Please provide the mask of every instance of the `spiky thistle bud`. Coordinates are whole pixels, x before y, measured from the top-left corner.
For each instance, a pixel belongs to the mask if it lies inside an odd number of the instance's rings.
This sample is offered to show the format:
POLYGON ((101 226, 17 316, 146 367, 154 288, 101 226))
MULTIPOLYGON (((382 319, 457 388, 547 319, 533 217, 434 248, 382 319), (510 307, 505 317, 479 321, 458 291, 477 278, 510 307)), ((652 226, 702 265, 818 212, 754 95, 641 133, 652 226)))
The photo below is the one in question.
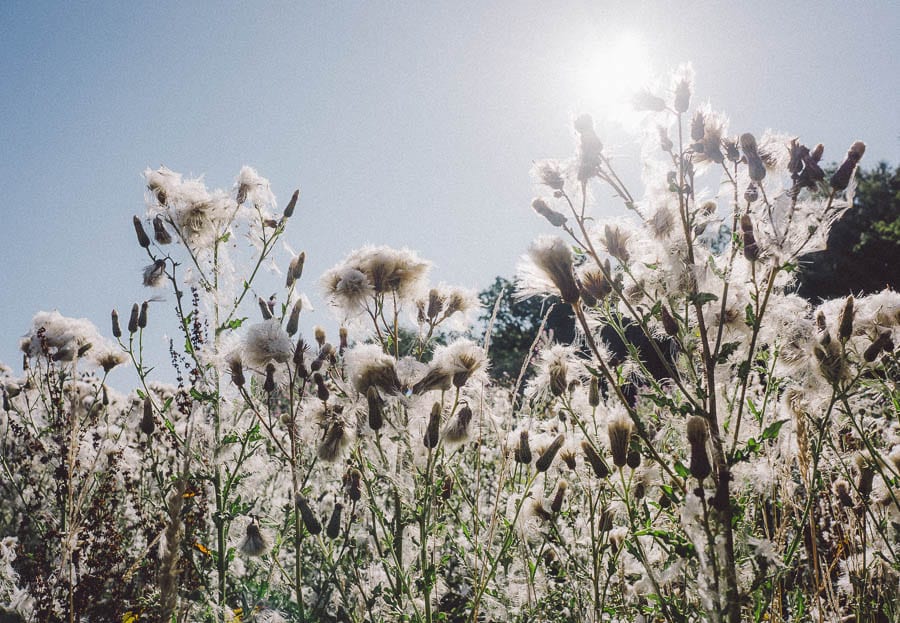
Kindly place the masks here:
POLYGON ((854 310, 854 304, 855 300, 852 294, 847 298, 838 318, 838 336, 841 342, 846 342, 851 336, 853 332, 854 310))
POLYGON ((534 211, 541 216, 543 216, 549 223, 555 227, 562 227, 567 222, 567 218, 561 213, 551 208, 543 198, 538 197, 538 198, 533 199, 531 206, 534 211))
POLYGON ((600 404, 600 400, 599 379, 593 375, 590 380, 589 385, 588 402, 590 406, 595 408, 600 404))
POLYGON ((756 139, 751 133, 743 133, 740 138, 741 147, 747 162, 748 170, 748 174, 751 180, 755 182, 760 182, 765 178, 766 170, 763 162, 759 154, 756 139))
POLYGON ((440 403, 435 402, 431 410, 429 419, 423 441, 425 448, 432 449, 438 446, 439 439, 439 434, 442 409, 440 403))
POLYGON ((141 305, 139 313, 138 321, 138 325, 141 329, 146 328, 148 319, 148 301, 144 301, 141 305))
POLYGON ((529 434, 527 430, 521 430, 519 437, 519 441, 518 445, 514 451, 514 458, 517 463, 530 464, 532 459, 532 454, 529 442, 529 434))
POLYGON ((708 477, 711 473, 711 465, 707 451, 706 444, 709 435, 707 422, 703 417, 695 415, 688 418, 687 423, 687 436, 691 449, 690 471, 692 475, 700 481, 708 477))
POLYGON ((332 539, 336 539, 340 533, 341 517, 343 508, 343 504, 336 502, 333 509, 332 513, 326 528, 326 535, 332 539))
POLYGON ((158 244, 163 245, 169 244, 172 242, 172 238, 165 226, 161 216, 157 215, 153 220, 154 236, 155 239, 158 244))
POLYGON ((559 434, 544 451, 538 458, 535 463, 535 467, 538 472, 546 472, 549 468, 562 445, 565 439, 564 434, 559 434))
POLYGON ((609 421, 608 426, 608 434, 610 443, 610 447, 614 465, 620 468, 626 466, 629 445, 632 432, 633 425, 631 421, 623 417, 618 417, 609 421))
POLYGON ((382 427, 384 422, 383 417, 383 412, 384 402, 375 386, 370 386, 367 391, 368 413, 368 421, 370 429, 377 431, 382 427))
POLYGON ((865 144, 861 141, 856 141, 850 148, 845 159, 831 178, 830 183, 832 187, 835 191, 843 191, 848 187, 856 168, 864 153, 866 148, 865 144))
POLYGON ((752 262, 757 260, 760 252, 759 247, 756 241, 752 223, 749 215, 745 214, 740 217, 740 223, 743 246, 743 251, 745 258, 752 262))
POLYGON ((559 480, 554 496, 551 502, 550 509, 552 513, 556 514, 560 512, 564 499, 567 488, 567 482, 564 480, 559 480))
POLYGON ((263 390, 267 393, 271 393, 275 390, 276 386, 274 377, 275 369, 275 365, 270 362, 266 366, 266 375, 265 380, 263 386, 263 390))
POLYGON ((284 218, 288 218, 292 217, 298 201, 300 192, 298 188, 292 195, 283 213, 284 218))
POLYGON ((140 430, 149 437, 155 431, 155 422, 153 414, 153 406, 151 398, 148 395, 143 402, 143 413, 140 425, 140 430))
POLYGON ((119 317, 117 312, 114 308, 111 313, 112 333, 115 338, 121 338, 122 334, 119 322, 119 317))
POLYGON ((660 309, 661 320, 665 333, 671 337, 676 337, 678 334, 678 326, 677 322, 672 315, 666 305, 662 305, 660 309))
POLYGON ((582 440, 581 445, 582 449, 588 462, 591 466, 596 476, 602 479, 608 477, 610 473, 610 470, 592 444, 587 440, 582 440))
POLYGON ((144 228, 141 219, 137 216, 133 216, 133 223, 136 234, 139 244, 143 248, 148 248, 150 245, 150 240, 144 228))
POLYGON ((262 556, 269 547, 256 522, 252 522, 247 526, 245 538, 241 545, 240 549, 245 555, 253 557, 262 556))
POLYGON ((321 524, 314 514, 307 501, 303 496, 298 494, 296 498, 296 506, 301 516, 304 525, 307 531, 312 535, 316 535, 320 533, 322 529, 321 524))
POLYGON ((140 312, 140 308, 138 304, 134 303, 131 312, 128 325, 128 330, 130 334, 137 332, 138 328, 138 324, 140 312))

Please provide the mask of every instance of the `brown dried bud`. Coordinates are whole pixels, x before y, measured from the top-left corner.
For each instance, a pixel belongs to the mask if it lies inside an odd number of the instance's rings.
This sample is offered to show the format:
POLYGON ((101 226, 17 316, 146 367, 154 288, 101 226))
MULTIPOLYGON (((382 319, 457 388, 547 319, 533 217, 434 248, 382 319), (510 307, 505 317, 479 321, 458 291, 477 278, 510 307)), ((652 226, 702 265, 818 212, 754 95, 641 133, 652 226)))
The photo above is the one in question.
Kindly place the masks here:
POLYGON ((301 516, 304 525, 307 531, 312 535, 320 534, 322 527, 309 505, 306 499, 301 495, 297 495, 296 500, 296 506, 301 516))
POLYGON ((263 389, 265 392, 270 393, 274 391, 276 387, 274 377, 275 369, 275 365, 271 362, 266 365, 266 377, 264 382, 263 389))
POLYGON ((749 133, 743 133, 740 138, 741 147, 747 161, 749 178, 753 181, 760 182, 765 178, 766 170, 758 151, 758 147, 755 137, 749 133))
POLYGON ((565 438, 563 434, 559 434, 551 443, 540 456, 535 463, 535 467, 538 472, 544 472, 548 470, 562 445, 565 438))
POLYGON ((841 342, 846 342, 851 336, 853 332, 854 308, 854 298, 851 294, 847 298, 838 318, 838 336, 841 342))
POLYGON ((384 402, 375 386, 370 386, 366 392, 368 407, 368 421, 370 429, 377 431, 382 427, 384 422, 383 415, 384 402))
POLYGON ((129 333, 134 334, 138 329, 138 324, 140 309, 139 305, 135 303, 132 308, 130 318, 129 317, 128 329, 129 333))
POLYGON ((429 292, 426 316, 431 321, 435 320, 441 312, 443 307, 443 301, 438 290, 433 288, 429 292))
POLYGON ((111 313, 112 333, 115 338, 120 338, 122 335, 122 333, 119 322, 119 317, 117 312, 114 308, 111 313))
POLYGON ((850 492, 850 486, 849 482, 843 479, 838 479, 833 483, 832 490, 833 492, 840 502, 842 506, 850 508, 854 505, 850 492))
POLYGON ((599 378, 592 376, 590 381, 589 386, 588 402, 591 407, 597 407, 600 403, 599 378))
POLYGON ((755 183, 751 182, 748 186, 744 194, 744 198, 749 205, 758 200, 759 196, 758 187, 755 183))
POLYGON ((140 430, 149 437, 155 431, 155 422, 153 414, 153 406, 151 398, 149 396, 144 398, 143 407, 143 413, 140 425, 140 430))
POLYGON ((144 301, 141 305, 138 320, 138 326, 143 329, 147 327, 148 313, 148 301, 144 301))
POLYGON ((317 325, 314 329, 314 338, 317 343, 321 348, 325 344, 326 338, 326 334, 324 329, 317 325))
POLYGON ((157 243, 163 245, 172 243, 172 237, 166 229, 161 216, 157 215, 153 221, 154 233, 154 237, 157 243))
POLYGON ((678 334, 678 326, 677 322, 671 314, 666 306, 662 305, 660 309, 661 320, 663 325, 664 331, 671 337, 676 337, 678 334))
POLYGON ((723 139, 722 144, 725 148, 725 155, 728 160, 736 164, 741 158, 737 140, 733 139, 723 139))
POLYGON ((330 395, 330 393, 324 381, 324 377, 319 373, 315 373, 313 376, 313 379, 317 387, 317 396, 322 402, 326 402, 330 395))
POLYGON ((458 412, 456 416, 444 431, 444 437, 446 441, 457 443, 465 440, 468 436, 468 428, 472 418, 473 414, 472 410, 465 404, 458 412))
POLYGON ((432 408, 423 441, 426 448, 431 449, 437 447, 439 440, 439 434, 442 410, 440 403, 435 402, 432 408))
POLYGON ((591 466, 595 474, 601 479, 609 476, 610 470, 601 457, 590 442, 584 439, 581 443, 582 449, 588 462, 591 466))
POLYGON ((863 356, 865 361, 870 363, 874 361, 879 354, 883 351, 893 351, 894 346, 890 330, 886 330, 879 333, 879 334, 869 347, 865 350, 863 356))
POLYGON ((691 453, 690 470, 692 475, 696 478, 701 481, 706 478, 711 474, 711 465, 707 451, 706 444, 708 437, 708 426, 706 420, 700 416, 694 415, 689 418, 687 422, 687 433, 688 441, 691 447, 691 453))
POLYGON ((270 308, 266 300, 261 297, 258 298, 258 304, 264 321, 265 320, 269 320, 273 318, 272 310, 270 308))
POLYGON ((640 466, 641 460, 641 455, 639 451, 635 450, 630 450, 626 457, 626 463, 630 468, 635 469, 640 466))
POLYGON ((682 113, 687 112, 690 104, 691 94, 691 85, 690 80, 685 78, 685 79, 680 80, 676 86, 673 107, 677 113, 682 113))
POLYGON ((705 130, 705 118, 703 112, 697 109, 694 114, 691 123, 691 137, 693 141, 700 141, 704 138, 705 130))
POLYGON ((537 213, 545 218, 555 227, 562 227, 567 221, 566 217, 561 213, 551 208, 543 198, 535 198, 532 202, 532 208, 537 213))
POLYGON ((300 191, 297 188, 294 192, 285 209, 283 214, 284 218, 290 218, 293 214, 299 198, 300 191))
POLYGON ((333 511, 326 528, 326 536, 332 539, 336 539, 340 533, 341 517, 343 508, 343 504, 336 502, 334 505, 333 511))
POLYGON ((244 386, 245 382, 245 378, 243 372, 242 362, 239 356, 235 355, 228 360, 232 382, 239 388, 244 386))
POLYGON ((518 447, 514 450, 514 458, 517 463, 530 464, 532 459, 532 455, 529 443, 529 434, 527 430, 522 430, 520 434, 518 447))
POLYGON ((147 249, 150 245, 150 240, 144 228, 141 219, 137 216, 133 216, 133 223, 137 238, 140 246, 147 249))
POLYGON ((348 348, 349 343, 348 340, 348 332, 347 328, 343 326, 339 328, 339 350, 341 353, 348 348))
POLYGON ((748 214, 743 214, 740 219, 740 224, 742 236, 743 247, 743 251, 745 258, 752 262, 758 259, 760 252, 758 245, 755 239, 752 222, 748 214))
POLYGON ((551 512, 555 514, 560 512, 564 499, 567 488, 567 482, 564 480, 560 480, 558 484, 552 501, 550 507, 551 512))
POLYGON ((856 141, 850 148, 845 159, 833 175, 830 181, 832 188, 836 191, 842 191, 847 188, 858 164, 864 154, 866 146, 862 141, 856 141))
POLYGON ((610 421, 608 425, 608 434, 610 442, 610 447, 614 465, 620 468, 626 465, 628 451, 633 425, 631 421, 622 417, 618 417, 610 421))
POLYGON ((348 496, 350 500, 356 502, 361 499, 361 484, 362 474, 358 469, 352 468, 345 474, 344 483, 348 496))
POLYGON ((289 336, 293 336, 297 332, 299 325, 299 319, 302 308, 302 301, 298 300, 294 304, 286 327, 286 331, 289 336))

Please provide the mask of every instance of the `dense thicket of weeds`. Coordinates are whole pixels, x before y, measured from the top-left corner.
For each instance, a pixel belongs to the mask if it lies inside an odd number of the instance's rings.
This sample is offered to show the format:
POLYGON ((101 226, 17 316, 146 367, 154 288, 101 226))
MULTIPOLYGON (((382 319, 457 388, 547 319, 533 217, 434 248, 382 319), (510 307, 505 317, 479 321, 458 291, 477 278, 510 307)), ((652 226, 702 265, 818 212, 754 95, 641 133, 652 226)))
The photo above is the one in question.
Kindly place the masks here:
POLYGON ((142 344, 162 306, 145 303, 112 317, 107 339, 89 322, 41 312, 22 343, 24 370, 2 372, 0 554, 0 600, 5 620, 230 621, 786 621, 897 620, 900 573, 900 400, 895 342, 900 336, 900 294, 890 291, 811 306, 788 291, 798 257, 824 246, 830 224, 851 204, 855 169, 866 147, 857 141, 829 180, 820 167, 823 149, 783 135, 730 134, 724 116, 704 106, 692 108, 690 71, 682 67, 667 90, 639 95, 635 104, 646 112, 643 197, 623 185, 588 115, 575 119, 576 154, 570 159, 535 163, 534 174, 543 194, 531 205, 560 235, 539 237, 522 259, 517 286, 520 296, 553 296, 574 311, 578 334, 572 346, 553 344, 538 330, 525 391, 491 383, 486 364, 492 328, 475 333, 467 321, 478 300, 466 289, 426 283, 430 265, 413 251, 371 246, 354 251, 319 280, 343 327, 332 337, 307 321, 302 254, 278 259, 299 195, 279 211, 266 180, 244 167, 231 192, 213 190, 164 168, 147 172, 147 214, 133 219, 139 245, 149 258, 143 283, 166 292, 182 334, 170 346, 176 384, 159 383, 161 362, 145 362, 142 344), (257 295, 258 276, 272 265, 281 265, 285 287, 271 298, 257 295), (120 364, 136 368, 140 387, 120 394, 106 380, 120 364), (623 206, 620 219, 597 220, 597 204, 612 193, 623 206), (610 359, 600 329, 620 335, 629 356, 610 359), (642 334, 642 352, 628 336, 642 334))

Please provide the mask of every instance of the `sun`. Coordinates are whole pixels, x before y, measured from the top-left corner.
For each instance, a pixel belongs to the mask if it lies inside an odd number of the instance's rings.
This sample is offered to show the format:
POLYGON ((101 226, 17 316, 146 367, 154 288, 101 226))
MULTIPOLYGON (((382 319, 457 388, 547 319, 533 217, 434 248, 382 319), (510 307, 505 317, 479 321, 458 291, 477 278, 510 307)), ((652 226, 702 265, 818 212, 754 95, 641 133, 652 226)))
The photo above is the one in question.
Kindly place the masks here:
POLYGON ((639 117, 632 108, 632 100, 635 94, 649 85, 654 74, 650 57, 645 42, 635 33, 621 33, 615 37, 585 50, 582 63, 577 72, 578 89, 583 106, 601 119, 617 122, 627 126, 634 124, 639 117))

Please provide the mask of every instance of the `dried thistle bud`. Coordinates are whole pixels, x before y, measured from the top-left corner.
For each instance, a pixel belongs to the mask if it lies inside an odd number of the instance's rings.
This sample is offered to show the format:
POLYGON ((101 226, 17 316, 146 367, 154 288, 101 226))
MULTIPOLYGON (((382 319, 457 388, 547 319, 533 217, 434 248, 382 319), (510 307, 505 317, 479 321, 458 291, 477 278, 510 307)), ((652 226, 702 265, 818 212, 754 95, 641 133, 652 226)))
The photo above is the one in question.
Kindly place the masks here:
POLYGON ((307 501, 303 496, 298 494, 296 498, 296 506, 301 516, 304 525, 307 531, 312 535, 320 534, 322 527, 309 505, 307 501))
POLYGON ((442 479, 441 488, 441 498, 446 501, 452 497, 454 482, 453 476, 449 474, 445 474, 442 479))
POLYGON ((765 178, 766 170, 763 162, 759 154, 756 139, 751 133, 743 133, 740 138, 741 147, 748 166, 748 173, 751 180, 755 182, 760 182, 765 178))
POLYGON ((324 461, 331 462, 337 460, 343 447, 349 440, 346 433, 345 424, 339 420, 335 420, 328 428, 317 452, 319 458, 324 461))
POLYGON ((743 251, 745 258, 752 262, 756 261, 759 258, 760 250, 755 238, 752 222, 748 214, 743 214, 740 219, 740 223, 743 246, 743 251))
POLYGON ((119 317, 117 312, 114 308, 111 313, 112 333, 115 338, 121 338, 122 334, 119 322, 119 317))
POLYGON ((630 468, 635 469, 640 466, 641 462, 641 455, 639 451, 635 450, 630 450, 627 454, 626 459, 626 463, 630 468))
POLYGON ((442 409, 440 403, 435 402, 432 407, 429 419, 423 441, 425 448, 432 449, 438 446, 439 439, 439 434, 442 409))
POLYGON ((139 324, 140 307, 135 303, 132 308, 130 317, 128 325, 128 329, 129 333, 133 334, 138 330, 139 324))
POLYGON ((544 451, 538 458, 535 463, 535 467, 538 472, 546 472, 549 468, 562 445, 565 439, 564 434, 559 434, 544 451))
POLYGON ((531 206, 534 211, 545 218, 549 223, 555 227, 562 227, 567 222, 567 218, 561 213, 551 208, 543 198, 535 198, 532 202, 531 206))
POLYGON ((444 430, 444 437, 447 442, 458 443, 463 441, 468 438, 468 428, 472 418, 473 414, 472 410, 465 404, 458 412, 456 416, 444 430))
POLYGON ((263 390, 267 393, 271 393, 275 390, 276 386, 274 377, 275 369, 275 365, 271 362, 266 365, 266 375, 265 380, 263 386, 263 390))
POLYGON ((749 204, 751 204, 759 199, 759 195, 757 183, 751 182, 745 191, 744 196, 745 201, 749 204))
POLYGON ((305 252, 302 252, 292 259, 289 265, 286 281, 286 287, 291 288, 297 280, 298 282, 302 276, 305 262, 305 252))
POLYGON ((835 191, 842 191, 847 188, 858 164, 864 154, 866 146, 862 141, 856 141, 850 148, 845 159, 831 178, 830 183, 832 187, 835 191))
POLYGON ((865 361, 870 363, 874 361, 879 354, 883 351, 892 352, 894 347, 892 337, 890 331, 885 330, 879 333, 879 334, 869 347, 865 350, 863 356, 865 361))
POLYGON ((590 442, 584 439, 581 443, 582 449, 588 462, 591 466, 596 476, 602 479, 608 477, 611 472, 599 454, 590 442))
POLYGON ((229 358, 228 362, 232 381, 239 388, 244 386, 245 382, 245 378, 243 372, 242 361, 239 355, 235 354, 229 358))
POLYGON ((630 258, 630 252, 628 248, 628 244, 630 236, 626 231, 619 227, 607 224, 604 228, 604 244, 608 253, 623 264, 627 264, 630 258))
POLYGON ((645 111, 660 112, 665 110, 666 104, 663 99, 651 93, 649 90, 643 89, 636 94, 632 99, 633 108, 637 111, 645 111))
POLYGON ((245 555, 253 557, 262 556, 269 547, 259 528, 256 523, 251 523, 247 526, 245 538, 241 545, 241 550, 245 555))
POLYGON ((582 114, 575 121, 574 126, 579 135, 578 164, 578 180, 584 182, 599 174, 603 145, 594 129, 593 120, 590 115, 582 114))
POLYGON ((602 533, 609 532, 613 528, 614 516, 614 511, 608 507, 604 507, 601 512, 598 524, 598 531, 602 533))
POLYGON ((871 494, 874 480, 874 471, 869 462, 864 460, 865 461, 860 461, 857 485, 857 489, 860 495, 863 500, 868 500, 871 494))
POLYGON ((340 533, 341 517, 343 508, 343 504, 336 502, 333 509, 332 513, 326 528, 326 536, 332 539, 336 539, 340 533))
POLYGON ((325 344, 326 338, 326 334, 324 329, 320 326, 316 326, 314 329, 314 337, 317 344, 321 347, 325 344))
POLYGON ((824 146, 822 143, 818 143, 813 149, 810 153, 810 157, 812 161, 817 163, 820 162, 824 152, 824 146))
POLYGON ((691 94, 691 82, 689 78, 685 77, 680 80, 676 85, 674 98, 673 107, 677 113, 682 113, 687 112, 690 104, 691 94))
POLYGON ((701 110, 697 110, 694 114, 691 123, 691 139, 694 141, 700 141, 704 138, 705 130, 705 116, 701 110))
POLYGON ((687 435, 688 441, 691 447, 691 453, 690 470, 692 475, 700 481, 708 477, 711 473, 711 465, 707 451, 706 444, 709 435, 707 422, 703 417, 695 415, 689 418, 687 422, 687 435))
POLYGON ((677 322, 671 314, 666 305, 662 305, 660 309, 661 320, 665 333, 671 337, 676 337, 678 334, 678 326, 677 322))
POLYGON ((674 147, 673 141, 668 137, 667 129, 662 126, 658 126, 658 130, 661 150, 665 152, 671 152, 674 147))
POLYGON ((562 395, 566 390, 568 385, 566 375, 567 371, 565 365, 552 365, 549 370, 550 389, 553 396, 558 397, 562 395))
POLYGON ((361 499, 361 484, 362 474, 358 469, 352 468, 345 475, 344 483, 348 496, 350 500, 356 502, 361 499))
POLYGON ((137 216, 133 216, 133 223, 139 244, 143 248, 148 248, 150 245, 150 240, 144 228, 141 219, 137 216))
POLYGON ((139 430, 149 437, 155 431, 155 422, 153 414, 153 406, 151 398, 148 395, 143 402, 143 412, 139 430))
POLYGON ((262 297, 258 297, 258 305, 262 315, 263 320, 269 320, 273 318, 272 312, 267 302, 262 297))
POLYGON ((630 420, 623 417, 618 417, 609 421, 608 426, 608 434, 610 442, 610 447, 614 465, 620 468, 626 465, 628 451, 633 425, 630 420))
POLYGON ((302 301, 298 299, 293 306, 286 327, 286 331, 289 336, 295 335, 299 326, 299 320, 302 307, 302 301))
POLYGON ((556 514, 561 511, 562 506, 567 488, 567 482, 564 480, 559 480, 554 496, 551 502, 550 509, 552 513, 556 514))
POLYGON ((517 463, 530 464, 532 459, 532 454, 529 443, 529 434, 527 430, 521 430, 519 438, 519 443, 514 452, 514 458, 517 463))
POLYGON ((382 428, 384 422, 383 415, 384 402, 375 386, 370 386, 367 391, 368 415, 368 422, 371 429, 376 431, 382 428))
POLYGON ((844 479, 837 479, 832 486, 832 491, 838 499, 842 506, 850 508, 854 505, 850 492, 850 485, 848 481, 844 479))
POLYGON ((591 407, 596 407, 600 404, 600 400, 599 379, 592 375, 589 385, 588 402, 591 407))
POLYGON ((560 457, 561 459, 569 469, 574 471, 577 467, 577 459, 576 455, 574 451, 571 447, 564 447, 560 452, 560 457))
POLYGON ((324 378, 321 373, 316 373, 313 375, 313 379, 317 387, 317 397, 323 402, 327 402, 330 395, 330 393, 325 383, 324 378))
POLYGON ((728 160, 736 164, 741 158, 737 140, 732 139, 728 139, 723 139, 722 144, 725 149, 725 155, 728 160))
POLYGON ((154 237, 157 243, 161 245, 169 244, 172 242, 172 238, 165 226, 161 216, 157 215, 153 221, 154 233, 154 237))
POLYGON ((146 287, 157 287, 161 285, 165 275, 166 260, 158 259, 152 264, 145 267, 143 271, 143 285, 146 287))
POLYGON ((294 192, 286 207, 283 213, 284 218, 288 218, 292 217, 298 201, 300 192, 298 188, 294 192))
POLYGON ((603 268, 597 267, 588 268, 580 270, 578 276, 578 281, 579 291, 588 306, 595 306, 597 302, 605 300, 608 295, 612 292, 612 287, 607 276, 612 274, 610 261, 607 257, 603 268))
POLYGON ((347 328, 343 326, 339 328, 339 352, 342 353, 347 349, 349 344, 348 339, 348 332, 347 328))
POLYGON ((440 314, 443 308, 443 300, 439 292, 436 288, 432 288, 429 292, 426 315, 428 320, 434 321, 440 314))
POLYGON ((854 298, 851 294, 847 298, 838 318, 838 336, 841 342, 846 342, 851 336, 853 332, 854 310, 854 298))
POLYGON ((141 329, 146 328, 148 319, 148 301, 144 301, 141 305, 139 313, 138 321, 138 325, 141 329))

